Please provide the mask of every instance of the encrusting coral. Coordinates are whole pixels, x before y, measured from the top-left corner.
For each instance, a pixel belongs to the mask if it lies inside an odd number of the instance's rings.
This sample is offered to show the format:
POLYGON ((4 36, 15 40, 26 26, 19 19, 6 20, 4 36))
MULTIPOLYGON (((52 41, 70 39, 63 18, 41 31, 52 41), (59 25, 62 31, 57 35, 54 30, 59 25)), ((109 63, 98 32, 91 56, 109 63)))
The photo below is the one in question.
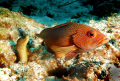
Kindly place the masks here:
POLYGON ((18 38, 17 45, 17 50, 18 60, 21 62, 27 62, 28 59, 27 54, 27 50, 26 46, 29 40, 29 36, 24 36, 26 37, 23 37, 19 39, 18 38))

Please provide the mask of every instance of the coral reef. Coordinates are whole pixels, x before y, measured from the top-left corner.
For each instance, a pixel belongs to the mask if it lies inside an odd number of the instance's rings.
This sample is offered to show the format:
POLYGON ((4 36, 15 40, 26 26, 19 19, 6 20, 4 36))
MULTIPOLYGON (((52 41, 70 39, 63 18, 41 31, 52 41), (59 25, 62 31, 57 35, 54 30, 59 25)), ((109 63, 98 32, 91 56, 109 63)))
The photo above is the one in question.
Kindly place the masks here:
MULTIPOLYGON (((111 16, 110 19, 103 19, 99 21, 94 20, 94 19, 90 20, 88 25, 95 28, 96 29, 98 29, 108 37, 110 41, 106 44, 94 50, 90 51, 86 53, 80 53, 73 59, 66 61, 62 58, 60 59, 56 59, 53 54, 47 51, 47 46, 42 44, 42 40, 35 35, 39 34, 44 28, 50 27, 50 28, 56 25, 53 25, 49 26, 38 23, 34 20, 25 16, 24 16, 17 12, 13 12, 9 10, 4 8, 0 8, 0 80, 5 80, 12 81, 16 80, 37 81, 35 80, 44 81, 56 80, 60 81, 64 80, 73 81, 97 80, 113 80, 117 81, 119 80, 120 62, 119 64, 120 54, 120 15, 111 16), (27 52, 31 55, 28 56, 28 62, 26 63, 21 62, 17 63, 15 63, 16 59, 17 49, 16 51, 17 40, 22 37, 27 35, 29 36, 29 40, 27 46, 27 48, 32 52, 27 52)), ((24 47, 26 47, 25 44, 24 47)))

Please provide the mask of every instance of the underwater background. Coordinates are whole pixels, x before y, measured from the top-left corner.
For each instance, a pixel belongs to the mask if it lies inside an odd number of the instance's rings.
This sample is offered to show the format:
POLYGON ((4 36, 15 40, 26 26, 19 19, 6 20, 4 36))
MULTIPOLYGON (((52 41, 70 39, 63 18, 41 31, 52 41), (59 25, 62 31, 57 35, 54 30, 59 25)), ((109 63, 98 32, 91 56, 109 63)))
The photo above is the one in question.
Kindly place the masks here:
POLYGON ((97 80, 106 81, 119 81, 120 79, 120 62, 119 64, 120 56, 120 0, 0 0, 0 80, 3 81, 59 81, 99 81, 97 80), (40 34, 41 31, 46 28, 51 28, 57 25, 62 24, 67 22, 73 22, 85 24, 97 29, 98 29, 109 38, 109 42, 107 44, 103 45, 100 47, 86 53, 81 53, 75 58, 68 61, 66 61, 63 59, 56 59, 53 54, 47 51, 47 49, 46 45, 43 45, 42 41, 38 36, 37 38, 36 34, 40 34), (17 51, 23 52, 22 53, 24 57, 24 55, 28 56, 28 60, 27 63, 21 62, 16 62, 19 58, 17 55, 17 51), (18 41, 22 36, 24 41, 20 42, 20 44, 21 48, 17 49, 18 44, 17 40, 18 41), (25 37, 26 35, 30 37, 29 38, 25 37))
POLYGON ((69 22, 71 18, 73 22, 83 23, 87 22, 86 23, 91 19, 94 19, 99 20, 101 18, 109 16, 114 15, 114 13, 119 13, 120 9, 119 8, 120 1, 118 0, 62 0, 64 1, 58 0, 54 0, 56 1, 50 0, 1 0, 0 2, 0 6, 6 8, 7 8, 12 11, 19 12, 19 11, 23 14, 32 18, 36 20, 40 23, 45 24, 51 25, 57 22, 57 23, 61 24, 62 23, 69 22))

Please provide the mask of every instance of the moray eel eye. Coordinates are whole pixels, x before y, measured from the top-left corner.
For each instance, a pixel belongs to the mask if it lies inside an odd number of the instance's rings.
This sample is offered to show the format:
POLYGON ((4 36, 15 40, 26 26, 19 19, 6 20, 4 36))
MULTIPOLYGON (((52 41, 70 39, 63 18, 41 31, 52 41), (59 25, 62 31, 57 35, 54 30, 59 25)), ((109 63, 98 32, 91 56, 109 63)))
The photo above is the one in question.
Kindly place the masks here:
POLYGON ((88 37, 94 37, 95 36, 95 32, 91 31, 88 31, 87 34, 88 37))

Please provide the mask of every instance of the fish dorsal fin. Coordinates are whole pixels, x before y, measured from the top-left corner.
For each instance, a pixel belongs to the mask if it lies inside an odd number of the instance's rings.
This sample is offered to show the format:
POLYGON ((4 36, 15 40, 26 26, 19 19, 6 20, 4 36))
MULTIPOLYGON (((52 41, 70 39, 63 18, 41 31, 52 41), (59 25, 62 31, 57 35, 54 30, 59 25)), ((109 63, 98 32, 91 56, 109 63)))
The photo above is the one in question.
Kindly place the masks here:
POLYGON ((53 29, 55 29, 65 26, 72 24, 72 22, 66 22, 68 23, 61 24, 52 28, 53 29))

